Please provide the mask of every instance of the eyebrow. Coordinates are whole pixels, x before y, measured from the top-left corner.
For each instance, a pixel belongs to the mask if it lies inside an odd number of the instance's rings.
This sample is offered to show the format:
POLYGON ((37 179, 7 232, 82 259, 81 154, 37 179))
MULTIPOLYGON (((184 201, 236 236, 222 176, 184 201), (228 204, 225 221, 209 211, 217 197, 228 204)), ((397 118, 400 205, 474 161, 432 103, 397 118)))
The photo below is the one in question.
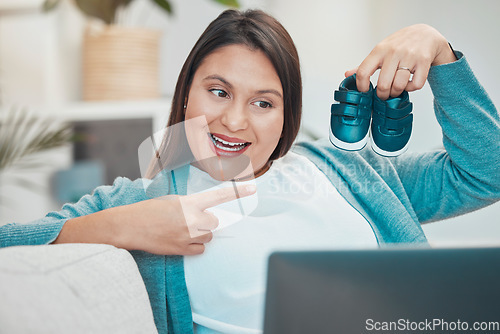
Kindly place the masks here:
POLYGON ((282 95, 276 90, 272 89, 269 89, 265 90, 260 90, 255 93, 260 94, 264 94, 268 93, 273 94, 282 99, 283 99, 282 95))
MULTIPOLYGON (((203 79, 203 81, 212 80, 216 80, 220 81, 232 89, 233 87, 227 80, 222 77, 218 75, 209 75, 203 79)), ((255 92, 258 94, 264 94, 269 93, 275 95, 280 98, 283 99, 282 94, 278 91, 274 89, 265 89, 263 90, 259 90, 255 92)))
POLYGON ((226 80, 222 77, 218 75, 209 75, 203 79, 203 81, 212 80, 216 80, 220 81, 226 85, 230 88, 233 88, 233 86, 226 80))

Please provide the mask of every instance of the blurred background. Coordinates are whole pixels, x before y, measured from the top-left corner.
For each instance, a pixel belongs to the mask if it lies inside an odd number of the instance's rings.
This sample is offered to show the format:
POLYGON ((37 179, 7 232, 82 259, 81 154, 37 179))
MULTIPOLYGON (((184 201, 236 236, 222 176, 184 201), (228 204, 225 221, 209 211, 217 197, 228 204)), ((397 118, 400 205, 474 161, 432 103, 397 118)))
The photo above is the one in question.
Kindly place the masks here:
MULTIPOLYGON (((104 37, 105 26, 103 22, 84 15, 72 0, 63 0, 53 9, 42 12, 43 0, 0 0, 0 125, 0 155, 7 146, 4 142, 26 149, 26 142, 36 148, 55 147, 32 155, 5 166, 0 163, 0 225, 12 222, 27 222, 42 217, 49 211, 59 209, 62 203, 75 200, 98 185, 111 182, 117 176, 138 177, 137 146, 166 123, 170 107, 170 101, 180 69, 192 46, 209 23, 226 7, 214 0, 170 0, 171 14, 152 0, 134 0, 125 8, 118 11, 113 25, 123 28, 104 37), (74 130, 70 143, 67 131, 54 136, 58 122, 69 122, 74 130), (125 36, 135 36, 139 47, 130 46, 125 36), (38 124, 38 132, 20 131, 31 124, 38 124), (112 55, 121 65, 109 64, 106 55, 112 55), (41 143, 34 140, 42 132, 48 139, 41 143), (15 129, 7 133, 5 124, 14 124, 15 129), (50 119, 51 126, 43 126, 43 119, 50 119), (112 46, 112 50, 102 51, 103 46, 112 46), (120 65, 130 70, 122 71, 120 65)), ((493 0, 462 1, 458 0, 308 0, 239 0, 241 9, 261 8, 279 19, 294 39, 301 58, 304 88, 302 138, 310 134, 319 137, 327 137, 333 92, 344 77, 344 72, 358 65, 380 40, 399 29, 415 23, 427 23, 438 29, 451 43, 456 50, 463 51, 476 74, 496 105, 500 105, 500 91, 496 82, 500 76, 498 63, 500 26, 500 2, 493 0)), ((424 231, 434 246, 475 246, 500 245, 500 203, 482 210, 446 221, 424 225, 424 231)), ((414 132, 409 149, 416 152, 441 147, 441 132, 433 113, 431 92, 427 84, 423 90, 410 94, 414 105, 414 132)))

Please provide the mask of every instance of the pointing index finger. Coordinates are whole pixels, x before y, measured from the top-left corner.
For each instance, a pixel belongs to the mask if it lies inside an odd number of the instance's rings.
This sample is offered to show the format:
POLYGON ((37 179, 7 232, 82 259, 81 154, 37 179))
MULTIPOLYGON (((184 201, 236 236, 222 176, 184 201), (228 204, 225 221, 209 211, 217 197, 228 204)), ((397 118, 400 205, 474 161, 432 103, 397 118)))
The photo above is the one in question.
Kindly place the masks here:
POLYGON ((238 198, 245 197, 254 194, 256 191, 256 185, 242 185, 234 188, 230 187, 219 189, 207 192, 188 195, 189 200, 191 201, 202 210, 227 202, 234 200, 238 198))

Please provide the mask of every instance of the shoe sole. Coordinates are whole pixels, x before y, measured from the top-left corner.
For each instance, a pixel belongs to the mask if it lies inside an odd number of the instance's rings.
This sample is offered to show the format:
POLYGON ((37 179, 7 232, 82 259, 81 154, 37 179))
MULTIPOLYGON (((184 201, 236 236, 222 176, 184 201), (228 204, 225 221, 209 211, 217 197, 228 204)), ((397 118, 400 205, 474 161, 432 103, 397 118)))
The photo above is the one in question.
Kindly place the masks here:
POLYGON ((349 151, 357 151, 363 149, 366 145, 368 141, 368 138, 370 133, 368 131, 365 137, 361 140, 357 142, 351 143, 345 142, 340 140, 334 136, 330 127, 329 134, 329 138, 331 143, 335 146, 341 149, 349 151))
POLYGON ((412 133, 408 141, 403 148, 397 151, 392 152, 390 151, 386 151, 382 149, 376 145, 373 139, 372 132, 370 126, 370 132, 369 130, 371 145, 373 151, 382 156, 389 157, 393 157, 398 156, 402 154, 408 149, 410 141, 411 141, 412 133))

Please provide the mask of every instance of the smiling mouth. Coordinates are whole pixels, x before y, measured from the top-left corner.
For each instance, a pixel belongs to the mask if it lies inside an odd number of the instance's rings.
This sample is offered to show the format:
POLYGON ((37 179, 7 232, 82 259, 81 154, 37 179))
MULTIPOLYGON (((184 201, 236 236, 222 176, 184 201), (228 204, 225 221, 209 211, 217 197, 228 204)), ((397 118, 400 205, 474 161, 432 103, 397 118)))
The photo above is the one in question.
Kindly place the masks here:
POLYGON ((215 147, 216 147, 221 150, 231 152, 235 152, 243 150, 243 149, 252 144, 249 142, 230 142, 218 137, 211 133, 209 133, 209 137, 210 137, 215 147))

